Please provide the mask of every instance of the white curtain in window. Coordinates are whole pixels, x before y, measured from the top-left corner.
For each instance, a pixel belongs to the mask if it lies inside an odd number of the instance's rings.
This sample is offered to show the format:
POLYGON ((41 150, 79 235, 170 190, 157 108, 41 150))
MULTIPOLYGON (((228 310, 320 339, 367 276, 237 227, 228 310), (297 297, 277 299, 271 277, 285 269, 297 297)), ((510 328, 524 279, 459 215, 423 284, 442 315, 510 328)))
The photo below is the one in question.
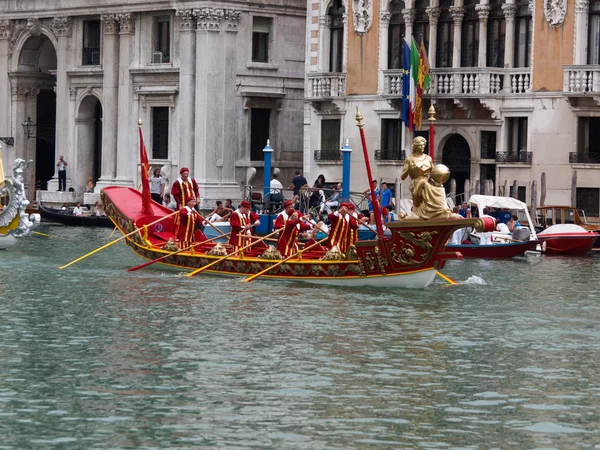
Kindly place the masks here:
POLYGON ((599 64, 600 46, 600 16, 596 15, 591 15, 589 25, 589 42, 588 49, 589 55, 588 59, 589 64, 595 65, 599 64))

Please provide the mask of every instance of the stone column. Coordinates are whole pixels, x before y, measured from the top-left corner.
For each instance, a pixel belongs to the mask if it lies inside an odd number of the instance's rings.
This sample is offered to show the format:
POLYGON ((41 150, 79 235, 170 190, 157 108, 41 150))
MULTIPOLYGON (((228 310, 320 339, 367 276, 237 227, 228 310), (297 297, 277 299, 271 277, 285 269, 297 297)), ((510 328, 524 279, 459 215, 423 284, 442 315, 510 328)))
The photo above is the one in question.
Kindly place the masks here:
MULTIPOLYGON (((70 108, 70 99, 67 74, 69 53, 70 49, 69 43, 69 39, 71 35, 72 21, 70 17, 59 17, 51 19, 51 27, 57 37, 57 44, 56 51, 57 59, 56 82, 56 120, 55 161, 60 154, 64 155, 66 161, 70 164, 67 171, 67 186, 71 186, 75 188, 76 192, 81 192, 84 184, 82 177, 87 176, 78 171, 79 166, 76 155, 76 148, 70 141, 72 121, 69 116, 70 108)), ((58 169, 55 165, 55 173, 49 187, 49 190, 58 190, 58 169)))
POLYGON ((429 7, 425 10, 429 17, 430 26, 429 27, 429 43, 428 56, 430 68, 435 68, 436 64, 436 57, 437 35, 437 30, 438 22, 440 14, 440 8, 436 6, 437 7, 429 7))
POLYGON ((117 24, 115 14, 106 14, 101 16, 103 30, 102 53, 103 81, 102 159, 101 177, 97 184, 100 188, 115 183, 117 155, 118 111, 118 82, 119 60, 119 45, 117 33, 117 24))
MULTIPOLYGON (((24 176, 26 187, 28 191, 27 196, 29 200, 33 200, 35 179, 36 142, 35 138, 28 139, 24 134, 23 129, 21 124, 29 117, 33 123, 37 123, 37 97, 40 91, 38 87, 32 86, 27 84, 23 85, 14 84, 11 88, 12 102, 15 122, 14 126, 15 130, 15 138, 14 153, 11 159, 8 163, 9 173, 12 177, 12 167, 14 162, 14 158, 20 158, 34 161, 27 169, 24 176)), ((13 83, 18 83, 18 81, 13 79, 13 83)))
MULTIPOLYGON (((462 30, 462 23, 464 15, 464 8, 461 6, 453 6, 449 8, 452 15, 454 23, 453 44, 453 59, 452 68, 458 68, 461 66, 462 30)), ((459 3, 459 0, 456 1, 459 3)))
POLYGON ((574 65, 587 65, 587 57, 586 48, 587 50, 588 21, 589 0, 576 0, 575 5, 575 41, 574 46, 575 50, 574 65))
POLYGON ((410 8, 402 10, 402 14, 405 22, 405 34, 408 38, 409 45, 411 45, 411 41, 413 37, 413 25, 415 17, 415 10, 410 8))
POLYGON ((514 47, 515 25, 516 6, 512 2, 502 5, 502 9, 504 13, 506 20, 505 47, 505 52, 504 57, 505 67, 510 68, 514 67, 514 47))
POLYGON ((135 26, 133 14, 128 12, 116 14, 116 19, 119 23, 119 53, 118 96, 117 151, 116 183, 122 185, 134 185, 133 180, 137 178, 136 170, 139 154, 137 143, 137 120, 133 106, 133 89, 130 71, 134 50, 134 40, 135 26))
POLYGON ((330 33, 329 31, 331 23, 331 17, 328 15, 323 15, 318 17, 319 23, 319 30, 318 28, 319 36, 318 35, 319 42, 318 47, 319 51, 318 66, 318 72, 329 72, 330 39, 330 33))
POLYGON ((389 34, 389 25, 391 17, 391 12, 387 10, 380 11, 379 48, 379 52, 378 91, 379 96, 384 93, 384 70, 388 69, 388 56, 389 48, 388 50, 389 34))
POLYGON ((348 14, 344 13, 342 16, 344 30, 343 35, 343 47, 342 70, 343 73, 347 74, 348 54, 348 36, 351 31, 349 25, 348 14))
MULTIPOLYGON (((5 66, 7 70, 0 70, 0 105, 2 105, 3 112, 0 116, 0 135, 3 137, 14 137, 17 142, 16 130, 11 128, 11 89, 8 72, 10 40, 12 35, 13 27, 12 21, 5 19, 0 19, 0 60, 5 66)), ((14 149, 2 142, 1 156, 3 157, 5 176, 13 177, 11 168, 14 160, 14 149)))
POLYGON ((487 63, 487 31, 488 19, 491 8, 487 3, 487 0, 483 0, 483 4, 476 5, 476 10, 478 14, 480 23, 479 24, 479 38, 478 61, 478 67, 486 67, 487 63))
MULTIPOLYGON (((176 16, 180 37, 180 49, 179 53, 180 63, 180 86, 178 106, 180 145, 179 152, 173 151, 172 158, 172 164, 177 167, 173 176, 177 179, 180 167, 194 167, 194 157, 195 113, 194 109, 195 101, 195 82, 196 48, 194 31, 196 23, 192 9, 176 10, 176 16)), ((191 176, 197 176, 193 172, 191 176)))

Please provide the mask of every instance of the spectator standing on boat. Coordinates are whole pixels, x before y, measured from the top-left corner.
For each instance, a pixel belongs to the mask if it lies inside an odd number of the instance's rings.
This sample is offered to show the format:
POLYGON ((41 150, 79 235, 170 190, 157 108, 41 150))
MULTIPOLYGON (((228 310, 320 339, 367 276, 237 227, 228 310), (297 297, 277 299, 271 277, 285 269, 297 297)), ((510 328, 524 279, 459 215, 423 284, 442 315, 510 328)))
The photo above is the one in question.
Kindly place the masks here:
POLYGON ((301 188, 305 186, 308 186, 308 183, 306 179, 302 174, 301 170, 297 170, 293 179, 288 189, 293 189, 293 192, 294 196, 299 195, 300 193, 301 188))
POLYGON ((73 215, 78 216, 83 216, 83 210, 80 203, 77 203, 76 207, 73 210, 73 215))
POLYGON ((186 167, 182 167, 180 171, 180 177, 174 182, 171 190, 171 194, 175 200, 177 209, 180 209, 185 206, 190 198, 194 198, 197 202, 199 199, 199 188, 196 180, 189 176, 189 169, 186 167))
POLYGON ((94 206, 94 215, 100 217, 100 216, 104 216, 106 215, 104 211, 100 202, 98 201, 97 200, 94 206))
POLYGON ((375 194, 378 199, 380 203, 382 214, 386 222, 389 222, 390 218, 390 208, 392 196, 391 190, 387 186, 387 182, 381 182, 381 189, 376 189, 375 194))
POLYGON ((266 199, 265 204, 266 208, 270 211, 273 203, 280 204, 283 200, 283 196, 282 192, 283 186, 278 179, 278 175, 274 173, 270 182, 270 190, 267 198, 266 199))
POLYGON ((69 164, 64 159, 63 155, 60 155, 59 160, 56 165, 58 168, 58 178, 59 186, 58 191, 66 191, 66 168, 69 164))
POLYGON ((153 176, 149 179, 150 183, 150 189, 152 200, 160 204, 162 203, 162 198, 164 194, 165 181, 164 180, 160 173, 160 168, 155 168, 153 172, 153 176))
POLYGON ((88 177, 87 180, 86 190, 85 193, 93 193, 95 187, 91 177, 88 177))
POLYGON ((189 197, 186 206, 180 210, 178 215, 179 219, 178 239, 180 248, 187 248, 194 239, 195 225, 202 222, 200 217, 195 210, 196 199, 189 197))
POLYGON ((244 199, 241 203, 238 209, 231 214, 230 219, 231 232, 229 242, 232 247, 234 252, 248 244, 247 240, 251 230, 252 225, 249 213, 251 206, 250 202, 244 199))
POLYGON ((350 240, 350 229, 358 229, 358 225, 354 217, 349 216, 349 204, 345 202, 341 202, 339 210, 328 215, 328 217, 330 224, 330 230, 328 242, 328 247, 331 248, 336 245, 342 253, 346 253, 350 240))
POLYGON ((283 257, 288 257, 298 252, 298 234, 304 231, 310 230, 311 226, 300 218, 299 212, 290 207, 287 212, 289 217, 283 229, 283 232, 279 235, 277 248, 283 257))
POLYGON ((468 218, 471 217, 471 210, 468 205, 467 202, 462 202, 461 206, 458 210, 457 213, 464 218, 468 218))

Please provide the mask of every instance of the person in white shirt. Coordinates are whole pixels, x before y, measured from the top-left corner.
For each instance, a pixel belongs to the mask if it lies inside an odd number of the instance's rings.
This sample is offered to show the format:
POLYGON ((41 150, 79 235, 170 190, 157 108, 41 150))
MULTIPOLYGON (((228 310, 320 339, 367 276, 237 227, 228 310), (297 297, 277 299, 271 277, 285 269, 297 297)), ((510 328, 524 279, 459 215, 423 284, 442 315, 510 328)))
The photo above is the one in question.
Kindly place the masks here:
POLYGON ((160 168, 156 168, 153 173, 153 176, 149 179, 150 185, 150 189, 152 200, 162 205, 162 198, 164 194, 165 182, 163 178, 160 173, 160 168))
POLYGON ((279 180, 277 174, 273 174, 270 183, 270 189, 268 197, 265 202, 267 209, 271 210, 270 209, 272 203, 281 203, 283 200, 283 196, 282 192, 283 186, 279 180))
POLYGON ((73 215, 78 216, 83 216, 83 210, 80 203, 77 203, 76 207, 73 210, 73 215))

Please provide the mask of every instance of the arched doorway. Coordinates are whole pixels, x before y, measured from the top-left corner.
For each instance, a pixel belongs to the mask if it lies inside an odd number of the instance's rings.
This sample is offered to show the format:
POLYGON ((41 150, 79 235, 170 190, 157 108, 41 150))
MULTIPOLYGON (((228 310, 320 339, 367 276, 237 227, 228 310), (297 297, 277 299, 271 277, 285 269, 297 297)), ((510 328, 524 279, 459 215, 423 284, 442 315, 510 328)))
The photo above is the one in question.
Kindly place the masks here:
MULTIPOLYGON (((470 153, 470 149, 468 144, 464 137, 458 134, 454 134, 449 137, 444 146, 442 156, 442 163, 450 169, 451 173, 451 179, 456 180, 456 191, 457 199, 453 199, 456 203, 461 200, 464 193, 464 185, 466 180, 470 178, 470 164, 471 160, 470 153)), ((450 193, 450 180, 445 184, 446 192, 450 193)))
POLYGON ((101 163, 102 157, 101 153, 102 143, 102 121, 103 111, 102 106, 98 98, 94 95, 88 95, 80 103, 76 120, 77 146, 77 160, 80 168, 80 172, 74 182, 75 186, 85 186, 87 177, 91 177, 95 185, 101 175, 101 163))
POLYGON ((33 186, 44 189, 55 173, 56 111, 56 98, 55 89, 56 81, 57 59, 56 52, 53 44, 47 36, 41 34, 36 36, 30 36, 23 44, 18 55, 17 70, 10 75, 13 93, 13 113, 15 121, 19 125, 29 119, 36 124, 33 136, 25 137, 19 141, 15 140, 15 148, 18 157, 34 160, 33 166, 27 170, 26 180, 30 198, 33 198, 33 186))

